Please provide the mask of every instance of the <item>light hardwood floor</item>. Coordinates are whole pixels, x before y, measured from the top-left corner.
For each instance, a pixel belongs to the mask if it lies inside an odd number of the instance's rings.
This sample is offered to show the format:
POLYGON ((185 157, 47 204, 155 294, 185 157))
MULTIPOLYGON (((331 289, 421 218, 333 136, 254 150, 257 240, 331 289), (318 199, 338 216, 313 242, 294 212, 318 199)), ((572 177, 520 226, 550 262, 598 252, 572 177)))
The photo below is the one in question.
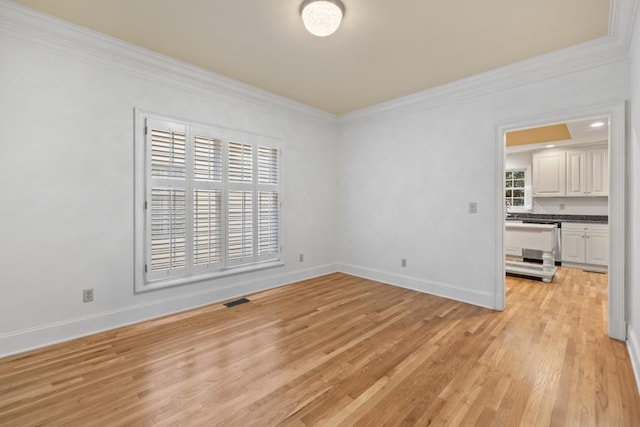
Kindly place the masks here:
POLYGON ((255 294, 249 303, 228 309, 218 304, 10 357, 0 360, 0 426, 57 425, 106 426, 129 425, 284 426, 334 425, 587 426, 640 426, 640 401, 624 344, 606 337, 606 275, 560 268, 553 284, 508 277, 507 311, 497 312, 338 273, 255 294))

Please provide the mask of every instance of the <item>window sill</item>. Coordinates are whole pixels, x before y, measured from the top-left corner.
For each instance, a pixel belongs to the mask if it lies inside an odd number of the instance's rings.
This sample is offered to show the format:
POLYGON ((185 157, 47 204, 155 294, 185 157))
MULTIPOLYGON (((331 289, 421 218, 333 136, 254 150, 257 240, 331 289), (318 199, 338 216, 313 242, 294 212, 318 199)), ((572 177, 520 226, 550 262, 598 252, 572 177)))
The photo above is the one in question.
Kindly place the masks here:
POLYGON ((225 277, 257 271, 284 266, 284 263, 279 259, 275 260, 271 260, 244 266, 236 266, 227 268, 214 273, 195 275, 187 277, 183 277, 172 279, 150 281, 143 284, 142 287, 136 288, 135 294, 156 290, 204 281, 217 279, 225 277))

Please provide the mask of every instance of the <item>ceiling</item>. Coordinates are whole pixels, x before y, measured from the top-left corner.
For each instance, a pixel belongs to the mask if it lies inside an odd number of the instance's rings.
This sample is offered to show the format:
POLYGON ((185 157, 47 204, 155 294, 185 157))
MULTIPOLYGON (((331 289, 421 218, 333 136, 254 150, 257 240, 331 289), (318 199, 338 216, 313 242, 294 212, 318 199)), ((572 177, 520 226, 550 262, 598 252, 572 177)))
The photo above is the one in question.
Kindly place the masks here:
POLYGON ((609 138, 609 122, 608 117, 591 117, 559 124, 548 125, 532 128, 507 132, 506 137, 507 153, 513 153, 573 145, 578 145, 589 144, 599 142, 607 142, 609 138), (597 122, 601 122, 603 126, 597 127, 590 126, 597 122))
POLYGON ((17 0, 17 2, 75 23, 335 114, 349 112, 603 36, 608 32, 609 0, 486 0, 482 1, 460 0, 343 0, 346 12, 342 25, 334 35, 324 38, 315 37, 306 32, 299 16, 300 0, 17 0))

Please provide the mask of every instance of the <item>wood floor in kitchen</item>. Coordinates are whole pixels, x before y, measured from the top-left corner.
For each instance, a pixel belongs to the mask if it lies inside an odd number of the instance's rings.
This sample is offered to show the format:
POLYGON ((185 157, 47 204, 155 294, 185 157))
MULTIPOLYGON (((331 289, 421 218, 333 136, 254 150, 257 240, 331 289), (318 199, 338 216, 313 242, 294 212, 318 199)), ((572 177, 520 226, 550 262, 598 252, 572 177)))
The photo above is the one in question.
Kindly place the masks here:
POLYGON ((639 426, 640 402, 625 344, 606 337, 607 275, 560 267, 553 284, 508 277, 507 311, 498 312, 338 273, 251 295, 250 302, 229 309, 218 304, 80 339, 0 360, 0 426, 56 425, 105 426, 132 425, 204 425, 209 426, 334 425, 539 426, 639 426))

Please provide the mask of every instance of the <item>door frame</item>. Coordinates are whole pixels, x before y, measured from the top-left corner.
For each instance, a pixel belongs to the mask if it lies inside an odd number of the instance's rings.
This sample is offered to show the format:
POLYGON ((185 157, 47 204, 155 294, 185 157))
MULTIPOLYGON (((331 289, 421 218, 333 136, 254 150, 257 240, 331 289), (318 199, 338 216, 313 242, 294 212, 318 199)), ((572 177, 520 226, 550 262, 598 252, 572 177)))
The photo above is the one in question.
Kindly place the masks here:
POLYGON ((562 123, 590 117, 609 117, 609 195, 608 199, 609 251, 608 282, 608 334, 611 338, 626 341, 625 284, 625 273, 626 255, 625 251, 626 161, 626 109, 625 100, 620 101, 551 112, 510 120, 497 126, 496 130, 495 171, 495 208, 497 213, 495 223, 495 232, 497 239, 495 258, 495 310, 504 310, 506 301, 504 235, 505 212, 504 205, 504 178, 506 146, 505 132, 546 125, 562 123))

